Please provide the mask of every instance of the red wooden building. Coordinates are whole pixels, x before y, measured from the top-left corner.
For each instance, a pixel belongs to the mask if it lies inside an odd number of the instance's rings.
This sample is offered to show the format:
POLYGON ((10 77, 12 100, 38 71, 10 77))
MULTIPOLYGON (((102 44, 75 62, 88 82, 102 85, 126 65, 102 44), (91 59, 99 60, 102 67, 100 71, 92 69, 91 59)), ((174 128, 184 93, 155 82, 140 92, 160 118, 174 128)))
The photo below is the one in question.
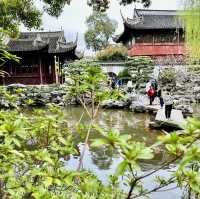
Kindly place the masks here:
POLYGON ((134 15, 132 19, 129 18, 125 19, 122 15, 124 26, 124 30, 122 34, 118 35, 115 41, 119 43, 120 42, 129 48, 129 56, 150 56, 160 63, 163 63, 176 60, 176 61, 181 62, 186 52, 184 44, 184 29, 182 21, 177 16, 177 11, 173 10, 156 10, 138 9, 134 9, 134 15))
POLYGON ((18 83, 27 84, 44 84, 59 83, 59 76, 62 64, 67 61, 72 61, 79 58, 76 52, 77 43, 77 39, 73 42, 66 42, 64 35, 64 31, 58 31, 56 32, 24 32, 20 34, 19 38, 15 40, 13 39, 10 40, 7 45, 7 50, 11 53, 16 55, 21 58, 20 63, 12 62, 6 63, 4 70, 8 72, 10 76, 3 78, 4 84, 18 83))

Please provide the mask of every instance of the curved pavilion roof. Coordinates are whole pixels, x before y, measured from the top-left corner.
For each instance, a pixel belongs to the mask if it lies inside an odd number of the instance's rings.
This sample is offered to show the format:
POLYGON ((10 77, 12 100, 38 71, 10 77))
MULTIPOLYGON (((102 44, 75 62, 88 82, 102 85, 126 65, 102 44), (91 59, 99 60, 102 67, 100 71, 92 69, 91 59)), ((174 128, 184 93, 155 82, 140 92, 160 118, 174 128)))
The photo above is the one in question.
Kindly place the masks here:
POLYGON ((124 22, 124 26, 125 25, 132 29, 170 29, 183 28, 183 24, 179 17, 178 16, 178 12, 180 11, 174 10, 153 10, 139 9, 135 9, 135 11, 133 19, 128 18, 126 19, 123 18, 124 22))
POLYGON ((77 45, 77 39, 73 42, 66 42, 64 35, 64 31, 58 31, 54 32, 22 32, 19 37, 18 39, 10 39, 10 40, 7 45, 8 46, 7 50, 11 52, 17 52, 32 51, 36 51, 44 49, 47 49, 48 54, 49 53, 63 53, 76 49, 77 45))
POLYGON ((115 39, 116 42, 120 42, 123 36, 126 31, 127 30, 131 31, 132 30, 150 30, 175 29, 183 29, 184 27, 183 21, 178 17, 178 14, 182 11, 174 10, 157 10, 139 9, 135 9, 134 11, 134 15, 132 19, 128 18, 124 18, 122 14, 122 16, 124 25, 124 32, 117 36, 115 39))

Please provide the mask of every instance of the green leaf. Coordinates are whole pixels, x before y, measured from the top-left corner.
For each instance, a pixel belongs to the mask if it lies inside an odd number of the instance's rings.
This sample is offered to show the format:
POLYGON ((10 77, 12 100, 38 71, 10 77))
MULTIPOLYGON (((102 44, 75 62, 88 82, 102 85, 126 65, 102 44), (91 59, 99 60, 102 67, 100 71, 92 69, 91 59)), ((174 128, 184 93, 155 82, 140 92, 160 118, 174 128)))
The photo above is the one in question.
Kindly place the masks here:
POLYGON ((96 139, 92 142, 91 147, 98 147, 109 143, 107 140, 102 138, 103 139, 96 139))
POLYGON ((104 131, 99 125, 95 124, 94 123, 93 128, 102 135, 106 134, 105 133, 104 131))
POLYGON ((56 178, 56 180, 55 178, 53 182, 59 186, 63 185, 62 184, 62 181, 60 179, 56 178))
POLYGON ((126 142, 127 140, 131 139, 131 135, 130 135, 124 134, 126 135, 120 135, 120 139, 126 142))
POLYGON ((143 149, 140 153, 139 151, 139 155, 136 157, 139 159, 152 159, 154 157, 152 149, 148 148, 143 149))
POLYGON ((43 182, 43 184, 46 186, 44 187, 48 187, 53 184, 53 178, 51 177, 46 177, 46 178, 43 182))
POLYGON ((115 175, 119 176, 124 174, 124 173, 126 170, 128 166, 128 162, 125 160, 121 162, 118 166, 116 170, 115 175))
POLYGON ((16 150, 11 150, 10 152, 22 158, 24 158, 25 157, 23 153, 21 153, 16 150))

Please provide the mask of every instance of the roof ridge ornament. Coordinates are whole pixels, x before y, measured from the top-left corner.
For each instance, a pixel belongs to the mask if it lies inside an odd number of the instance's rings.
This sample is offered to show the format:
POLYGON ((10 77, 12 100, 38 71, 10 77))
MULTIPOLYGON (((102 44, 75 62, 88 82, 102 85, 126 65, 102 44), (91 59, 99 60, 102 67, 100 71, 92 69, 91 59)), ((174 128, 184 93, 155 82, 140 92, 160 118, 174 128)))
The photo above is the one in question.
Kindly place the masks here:
POLYGON ((75 42, 73 43, 77 44, 78 40, 78 37, 79 35, 77 31, 75 42))
POLYGON ((40 34, 37 34, 36 39, 35 40, 39 42, 42 42, 43 41, 40 34))
POLYGON ((143 16, 139 16, 135 17, 133 19, 127 18, 127 22, 132 25, 134 25, 142 22, 143 20, 143 16))
POLYGON ((33 42, 33 46, 41 46, 45 44, 46 42, 43 40, 42 39, 40 34, 38 33, 36 37, 33 42))
POLYGON ((121 9, 120 8, 120 12, 123 22, 126 22, 126 20, 122 13, 121 9))

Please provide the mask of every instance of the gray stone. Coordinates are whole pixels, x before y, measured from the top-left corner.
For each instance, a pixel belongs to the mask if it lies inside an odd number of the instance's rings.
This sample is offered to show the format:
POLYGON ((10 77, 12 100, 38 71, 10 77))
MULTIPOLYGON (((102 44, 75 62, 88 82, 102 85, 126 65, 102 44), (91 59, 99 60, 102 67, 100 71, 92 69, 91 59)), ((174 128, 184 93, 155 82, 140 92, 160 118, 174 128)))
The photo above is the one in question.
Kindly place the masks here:
POLYGON ((142 104, 138 102, 133 102, 130 107, 131 110, 137 113, 142 113, 146 112, 146 108, 145 105, 142 104))
POLYGON ((149 127, 155 129, 160 129, 161 127, 161 125, 159 123, 155 122, 151 121, 153 122, 149 122, 149 127))
POLYGON ((193 108, 189 105, 185 104, 180 104, 175 107, 177 110, 181 110, 183 114, 184 117, 191 116, 192 116, 193 112, 193 108))
POLYGON ((58 91, 53 91, 50 93, 52 97, 62 96, 66 94, 64 91, 60 90, 59 91, 57 90, 58 91))
POLYGON ((112 109, 123 109, 128 107, 128 102, 120 101, 111 100, 107 100, 103 102, 102 102, 101 106, 103 107, 101 108, 112 109))
POLYGON ((200 86, 195 86, 193 89, 194 93, 200 93, 200 86))
POLYGON ((6 87, 8 90, 13 89, 22 88, 26 88, 27 86, 23 84, 18 83, 16 84, 11 84, 6 86, 6 87))

